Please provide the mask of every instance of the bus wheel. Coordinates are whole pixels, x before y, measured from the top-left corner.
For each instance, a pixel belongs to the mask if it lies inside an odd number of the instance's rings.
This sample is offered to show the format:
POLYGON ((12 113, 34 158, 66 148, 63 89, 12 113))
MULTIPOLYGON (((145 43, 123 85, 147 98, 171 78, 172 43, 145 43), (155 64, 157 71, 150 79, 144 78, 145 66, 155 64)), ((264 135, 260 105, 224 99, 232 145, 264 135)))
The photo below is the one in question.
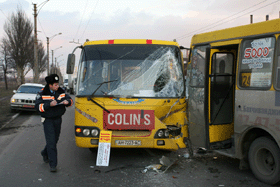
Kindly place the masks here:
POLYGON ((248 155, 250 167, 252 171, 256 178, 263 182, 273 185, 273 184, 277 184, 280 180, 279 175, 280 177, 280 150, 276 143, 272 140, 266 137, 261 137, 254 140, 249 149, 249 155, 248 155))

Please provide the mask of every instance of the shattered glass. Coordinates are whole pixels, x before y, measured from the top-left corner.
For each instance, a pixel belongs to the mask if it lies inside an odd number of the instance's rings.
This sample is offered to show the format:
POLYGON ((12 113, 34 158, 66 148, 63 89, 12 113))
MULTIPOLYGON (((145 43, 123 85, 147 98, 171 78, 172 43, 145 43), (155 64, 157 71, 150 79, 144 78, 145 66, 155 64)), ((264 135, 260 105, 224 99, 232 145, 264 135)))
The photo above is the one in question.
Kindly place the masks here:
POLYGON ((93 46, 85 48, 83 52, 82 60, 79 66, 78 85, 78 90, 77 95, 91 95, 98 87, 100 83, 108 81, 115 81, 104 84, 96 91, 95 96, 135 97, 179 97, 183 95, 185 87, 184 86, 183 75, 180 52, 177 46, 148 45, 104 45, 102 46, 93 46))

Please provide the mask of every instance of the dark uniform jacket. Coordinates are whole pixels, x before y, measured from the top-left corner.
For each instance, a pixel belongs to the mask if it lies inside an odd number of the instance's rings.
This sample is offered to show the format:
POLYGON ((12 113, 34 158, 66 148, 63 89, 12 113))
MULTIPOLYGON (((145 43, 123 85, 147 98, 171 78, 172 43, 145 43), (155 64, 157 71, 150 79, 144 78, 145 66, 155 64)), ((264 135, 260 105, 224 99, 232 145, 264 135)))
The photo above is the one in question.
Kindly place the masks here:
POLYGON ((36 110, 40 112, 41 116, 41 117, 48 118, 56 118, 60 117, 64 114, 66 110, 65 107, 68 106, 66 107, 72 106, 73 102, 73 101, 69 95, 65 93, 63 89, 59 87, 57 91, 54 92, 56 93, 51 93, 51 92, 48 85, 46 85, 42 91, 38 93, 36 98, 35 105, 36 110), (55 100, 57 101, 57 105, 52 107, 50 105, 51 101, 52 101, 55 100), (68 105, 60 104, 65 100, 66 100, 70 103, 68 105))

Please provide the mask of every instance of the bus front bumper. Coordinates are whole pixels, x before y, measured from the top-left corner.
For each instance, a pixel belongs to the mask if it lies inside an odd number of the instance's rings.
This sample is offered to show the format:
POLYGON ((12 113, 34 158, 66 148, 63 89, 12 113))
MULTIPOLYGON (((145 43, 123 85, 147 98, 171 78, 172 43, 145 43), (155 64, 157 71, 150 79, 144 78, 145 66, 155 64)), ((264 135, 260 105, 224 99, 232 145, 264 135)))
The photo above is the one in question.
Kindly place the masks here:
MULTIPOLYGON (((184 142, 183 137, 179 136, 176 137, 171 139, 153 139, 149 138, 129 137, 130 138, 126 137, 127 138, 121 137, 112 137, 111 146, 111 148, 152 148, 170 150, 175 151, 179 149, 180 148, 186 148, 186 146, 184 142)), ((76 145, 79 147, 86 148, 97 148, 98 146, 99 139, 97 138, 83 137, 79 137, 75 137, 76 141, 76 145)))

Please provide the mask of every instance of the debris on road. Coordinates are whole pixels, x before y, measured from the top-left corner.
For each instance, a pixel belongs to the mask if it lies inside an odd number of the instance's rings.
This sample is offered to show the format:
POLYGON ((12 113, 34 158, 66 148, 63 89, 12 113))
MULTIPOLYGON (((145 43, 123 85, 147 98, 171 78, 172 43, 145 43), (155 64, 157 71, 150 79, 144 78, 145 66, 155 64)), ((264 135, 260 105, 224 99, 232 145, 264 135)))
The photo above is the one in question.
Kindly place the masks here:
POLYGON ((160 163, 165 166, 170 166, 172 164, 169 158, 164 156, 162 156, 161 160, 160 158, 160 163))
POLYGON ((201 154, 206 154, 207 153, 207 149, 203 148, 204 147, 199 147, 196 152, 196 153, 201 154))
POLYGON ((190 154, 186 153, 182 156, 185 158, 190 158, 190 154))
POLYGON ((101 173, 101 171, 99 170, 95 170, 94 173, 101 173))
POLYGON ((163 157, 158 160, 160 160, 160 164, 156 164, 150 165, 146 167, 145 168, 145 169, 141 171, 143 173, 147 173, 147 171, 152 170, 157 172, 158 173, 165 173, 170 167, 178 162, 178 159, 176 159, 173 161, 171 161, 168 157, 162 156, 163 157))
POLYGON ((161 172, 158 170, 162 168, 162 165, 158 164, 155 164, 153 165, 146 166, 144 170, 142 170, 142 173, 147 173, 148 170, 153 170, 157 172, 157 173, 161 172))

